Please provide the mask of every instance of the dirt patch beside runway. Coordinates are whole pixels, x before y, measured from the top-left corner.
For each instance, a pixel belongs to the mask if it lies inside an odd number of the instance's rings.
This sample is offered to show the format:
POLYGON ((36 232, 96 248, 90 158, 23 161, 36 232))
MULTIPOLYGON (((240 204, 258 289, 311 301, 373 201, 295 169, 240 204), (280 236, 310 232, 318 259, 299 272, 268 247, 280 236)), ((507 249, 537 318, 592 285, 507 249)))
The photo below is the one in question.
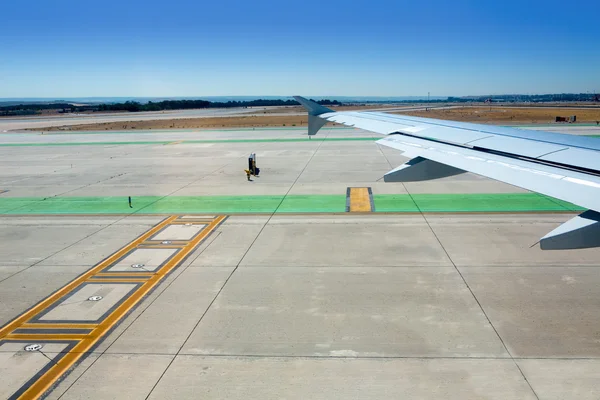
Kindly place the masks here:
MULTIPOLYGON (((287 108, 267 109, 261 114, 242 116, 234 116, 136 121, 116 121, 112 122, 49 127, 31 129, 37 131, 92 131, 174 129, 211 129, 234 128, 275 127, 307 126, 307 116, 300 107, 285 107, 287 108), (288 114, 298 112, 302 115, 276 115, 282 113, 288 114)), ((477 106, 473 107, 465 107, 408 111, 399 111, 391 113, 439 119, 489 124, 546 124, 555 122, 556 116, 568 117, 576 114, 577 122, 594 123, 600 120, 600 108, 513 107, 495 106, 477 106)), ((346 107, 336 107, 335 111, 342 111, 368 109, 373 109, 374 106, 369 107, 350 106, 346 107)), ((381 108, 391 107, 388 105, 377 105, 381 108)), ((338 123, 331 126, 340 126, 338 123)))
POLYGON ((197 129, 236 128, 298 126, 307 126, 307 115, 259 115, 253 116, 217 117, 158 120, 130 121, 123 121, 103 123, 73 125, 69 126, 61 126, 31 129, 37 131, 92 131, 115 130, 139 130, 162 129, 197 129))
POLYGON ((556 116, 567 117, 574 115, 577 117, 577 122, 595 123, 600 120, 600 109, 596 108, 558 108, 530 107, 532 108, 495 106, 490 107, 481 106, 483 107, 463 107, 447 109, 435 109, 404 112, 398 112, 394 114, 410 115, 414 116, 439 119, 478 123, 509 124, 527 123, 538 124, 554 123, 556 116))

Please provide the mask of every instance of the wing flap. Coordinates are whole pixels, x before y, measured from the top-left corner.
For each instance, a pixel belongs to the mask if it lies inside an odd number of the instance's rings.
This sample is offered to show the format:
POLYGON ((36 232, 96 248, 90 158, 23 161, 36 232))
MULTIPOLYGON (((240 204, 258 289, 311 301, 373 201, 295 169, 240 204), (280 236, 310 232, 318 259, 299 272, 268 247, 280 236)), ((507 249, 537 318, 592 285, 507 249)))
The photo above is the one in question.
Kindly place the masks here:
POLYGON ((542 142, 538 143, 531 140, 499 136, 489 136, 486 138, 469 142, 468 144, 475 147, 491 150, 533 158, 541 157, 547 154, 567 149, 567 146, 547 143, 542 142))
POLYGON ((600 171, 600 154, 596 151, 574 148, 566 148, 565 150, 539 157, 542 160, 568 165, 572 165, 596 171, 600 171))

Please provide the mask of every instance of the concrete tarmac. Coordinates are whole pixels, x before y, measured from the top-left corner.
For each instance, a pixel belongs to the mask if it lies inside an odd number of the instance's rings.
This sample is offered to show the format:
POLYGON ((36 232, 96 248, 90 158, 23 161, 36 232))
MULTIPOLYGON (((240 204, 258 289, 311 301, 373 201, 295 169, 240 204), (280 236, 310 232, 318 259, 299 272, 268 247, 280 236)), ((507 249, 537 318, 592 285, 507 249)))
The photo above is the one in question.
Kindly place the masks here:
MULTIPOLYGON (((600 320, 597 316, 600 280, 600 249, 569 251, 541 251, 535 241, 577 213, 532 202, 513 212, 501 212, 503 202, 528 200, 526 191, 468 174, 431 182, 401 185, 377 182, 381 175, 406 160, 400 153, 378 147, 372 140, 280 141, 301 134, 297 129, 211 132, 165 132, 126 134, 9 135, 0 139, 0 217, 0 325, 11 332, 0 332, 0 397, 26 396, 26 389, 46 379, 48 399, 188 399, 372 398, 443 399, 597 399, 600 392, 600 320), (387 212, 347 213, 343 209, 348 187, 370 187, 379 207, 413 196, 416 204, 441 205, 448 196, 461 195, 469 211, 420 212, 416 207, 387 212), (249 152, 256 152, 262 176, 248 183, 243 173, 249 152), (489 202, 490 212, 475 212, 474 198, 489 202), (94 343, 77 356, 71 349, 89 339, 94 343), (76 359, 66 373, 54 373, 70 358, 76 359), (140 292, 146 283, 160 278, 150 291, 140 292), (144 294, 129 310, 125 307, 136 294, 144 294), (116 321, 100 339, 94 333, 116 321), (209 213, 223 209, 235 199, 230 213, 209 213), (273 208, 256 211, 273 197, 273 208), (126 200, 131 194, 135 208, 130 210, 126 200), (215 224, 218 214, 229 218, 215 224), (67 285, 81 279, 72 290, 67 285)), ((369 133, 347 129, 324 130, 327 139, 373 138, 369 133)))

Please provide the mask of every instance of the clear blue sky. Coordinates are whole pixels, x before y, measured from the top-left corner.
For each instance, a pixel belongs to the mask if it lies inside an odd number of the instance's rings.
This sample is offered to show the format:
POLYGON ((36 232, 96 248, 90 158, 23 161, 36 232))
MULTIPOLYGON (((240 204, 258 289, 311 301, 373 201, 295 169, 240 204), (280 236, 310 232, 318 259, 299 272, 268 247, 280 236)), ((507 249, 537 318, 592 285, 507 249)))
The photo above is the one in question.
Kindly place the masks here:
POLYGON ((317 1, 193 1, 119 0, 84 1, 6 0, 0 8, 0 97, 163 96, 274 95, 330 95, 371 96, 450 95, 600 91, 600 1, 509 0, 497 1, 317 1))

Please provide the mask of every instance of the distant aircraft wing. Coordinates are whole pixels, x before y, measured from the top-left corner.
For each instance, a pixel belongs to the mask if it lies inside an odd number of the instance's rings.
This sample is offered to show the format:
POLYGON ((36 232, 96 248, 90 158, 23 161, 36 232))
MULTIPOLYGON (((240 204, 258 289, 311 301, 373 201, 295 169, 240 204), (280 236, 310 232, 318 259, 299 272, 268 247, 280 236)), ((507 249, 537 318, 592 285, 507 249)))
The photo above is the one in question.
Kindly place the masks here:
POLYGON ((315 135, 322 126, 329 121, 386 135, 375 143, 399 150, 413 159, 384 175, 385 182, 401 182, 427 180, 453 175, 467 171, 578 205, 590 209, 565 223, 542 238, 540 242, 541 249, 574 249, 600 246, 600 140, 594 138, 538 131, 528 131, 519 129, 373 112, 337 112, 299 96, 294 98, 309 111, 309 135, 315 135))

